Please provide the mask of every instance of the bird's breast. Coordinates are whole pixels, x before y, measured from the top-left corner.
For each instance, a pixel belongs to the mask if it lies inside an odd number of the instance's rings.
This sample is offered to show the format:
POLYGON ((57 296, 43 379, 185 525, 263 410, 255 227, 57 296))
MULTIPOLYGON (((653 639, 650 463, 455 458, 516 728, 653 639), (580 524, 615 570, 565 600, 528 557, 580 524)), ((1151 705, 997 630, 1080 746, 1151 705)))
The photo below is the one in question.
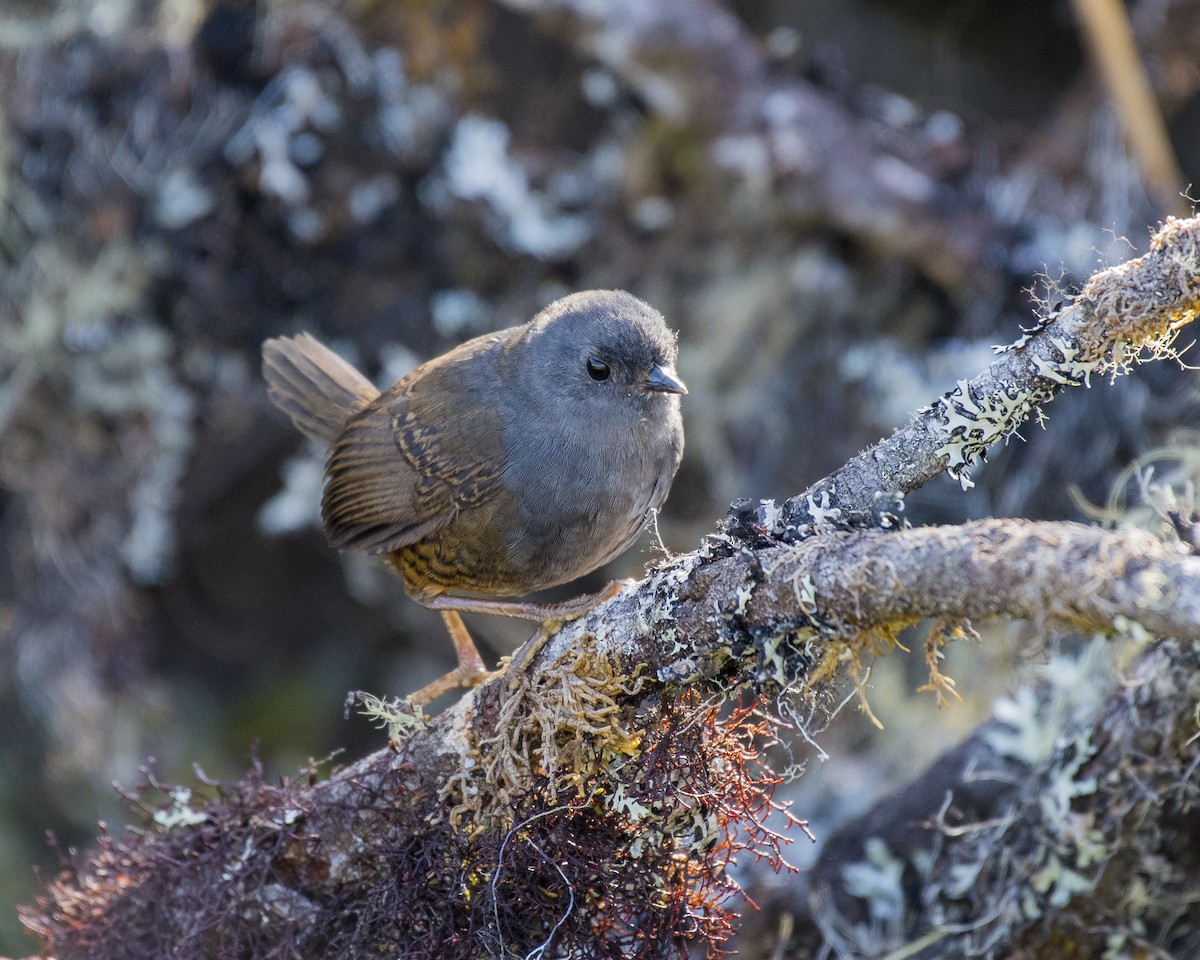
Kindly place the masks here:
POLYGON ((566 427, 560 422, 525 422, 521 430, 504 429, 502 440, 505 453, 496 493, 481 502, 463 503, 450 522, 392 558, 413 594, 452 590, 496 596, 518 596, 574 580, 598 568, 628 548, 642 530, 649 510, 662 504, 677 467, 682 447, 682 430, 676 417, 674 424, 639 423, 616 429, 566 427))
POLYGON ((650 508, 661 505, 677 466, 682 440, 661 432, 630 428, 625 430, 550 431, 538 442, 524 445, 515 452, 502 478, 506 488, 512 491, 521 516, 518 528, 510 542, 508 562, 545 586, 566 582, 587 574, 627 549, 640 533, 650 508))

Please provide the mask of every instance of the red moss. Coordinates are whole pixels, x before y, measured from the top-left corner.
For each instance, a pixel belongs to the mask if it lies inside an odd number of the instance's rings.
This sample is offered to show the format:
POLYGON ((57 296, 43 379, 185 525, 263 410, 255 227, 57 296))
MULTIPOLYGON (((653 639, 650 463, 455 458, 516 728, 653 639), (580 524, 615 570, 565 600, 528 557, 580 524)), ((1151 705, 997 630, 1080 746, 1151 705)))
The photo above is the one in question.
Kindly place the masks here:
MULTIPOLYGON (((546 780, 534 783, 513 812, 515 827, 501 834, 471 825, 457 830, 406 792, 398 769, 373 791, 356 784, 335 809, 314 810, 311 771, 302 783, 267 784, 256 766, 243 781, 215 786, 202 823, 157 830, 130 830, 118 841, 105 833, 85 859, 69 863, 22 918, 42 939, 45 952, 60 958, 294 958, 321 956, 439 958, 526 955, 545 944, 547 954, 589 958, 686 958, 694 945, 716 954, 733 929, 740 892, 727 867, 741 854, 764 859, 778 870, 784 838, 765 824, 778 808, 771 796, 778 779, 763 760, 763 748, 774 739, 774 722, 750 707, 725 708, 684 693, 643 718, 644 740, 636 755, 596 778, 584 796, 576 788, 558 795, 546 780)), ((150 778, 133 800, 145 807, 162 787, 150 778)))

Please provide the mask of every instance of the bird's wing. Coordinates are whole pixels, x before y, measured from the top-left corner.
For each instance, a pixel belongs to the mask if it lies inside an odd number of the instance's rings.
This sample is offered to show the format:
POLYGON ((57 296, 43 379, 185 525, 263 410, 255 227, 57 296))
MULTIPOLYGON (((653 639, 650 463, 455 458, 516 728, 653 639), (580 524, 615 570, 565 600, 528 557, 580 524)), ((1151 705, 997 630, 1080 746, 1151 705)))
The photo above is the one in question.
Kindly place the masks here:
POLYGON ((389 552, 414 543, 448 523, 460 511, 485 502, 498 492, 505 459, 500 411, 469 381, 480 376, 480 365, 466 365, 472 354, 461 349, 424 365, 350 419, 332 447, 326 469, 328 479, 322 503, 322 515, 329 540, 336 548, 374 553, 389 552))

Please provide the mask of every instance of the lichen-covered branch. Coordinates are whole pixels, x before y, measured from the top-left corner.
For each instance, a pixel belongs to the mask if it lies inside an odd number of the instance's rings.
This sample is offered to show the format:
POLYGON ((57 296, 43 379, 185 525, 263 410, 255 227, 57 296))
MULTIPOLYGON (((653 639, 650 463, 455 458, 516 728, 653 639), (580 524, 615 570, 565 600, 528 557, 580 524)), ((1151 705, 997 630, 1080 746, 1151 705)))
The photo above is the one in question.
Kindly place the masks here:
POLYGON ((775 777, 757 759, 772 724, 747 708, 718 724, 718 711, 732 689, 751 694, 814 683, 837 661, 853 660, 919 617, 1014 616, 1103 630, 1121 616, 1163 634, 1200 639, 1200 558, 1143 534, 1106 532, 1080 525, 987 521, 956 528, 831 533, 798 545, 750 550, 727 538, 713 537, 702 550, 665 564, 585 618, 565 626, 513 669, 476 689, 427 725, 395 734, 394 752, 380 752, 314 786, 239 785, 205 810, 177 792, 156 817, 169 829, 116 842, 105 839, 99 852, 52 884, 46 901, 25 916, 56 956, 215 956, 234 948, 251 956, 360 955, 404 946, 407 956, 469 956, 515 949, 521 956, 550 941, 588 956, 681 955, 689 937, 719 941, 728 928, 720 899, 731 892, 724 863, 741 848, 777 861, 780 839, 766 824, 775 777))
POLYGON ((752 921, 770 943, 784 914, 791 930, 777 954, 793 960, 821 956, 834 944, 840 957, 918 956, 930 960, 988 957, 1132 956, 1189 957, 1200 953, 1200 927, 1196 923, 1200 838, 1200 718, 1197 714, 1200 646, 1195 641, 1163 643, 1144 650, 1117 682, 1085 657, 1062 657, 1022 702, 1005 701, 997 714, 905 788, 827 836, 819 859, 801 882, 771 892, 752 921), (1080 691, 1080 684, 1095 684, 1095 692, 1080 691))
POLYGON ((1200 219, 1168 219, 1154 235, 1148 254, 1096 273, 1068 304, 1049 304, 1039 324, 1014 343, 997 349, 998 359, 974 379, 958 381, 956 388, 916 415, 911 423, 787 502, 779 512, 771 506, 759 509, 759 519, 773 534, 791 539, 830 519, 858 524, 870 518, 878 493, 909 493, 945 470, 965 487, 971 485, 969 470, 995 444, 1009 438, 1064 387, 1091 385, 1092 378, 1126 373, 1144 351, 1154 359, 1168 353, 1178 329, 1194 320, 1200 305, 1200 219))

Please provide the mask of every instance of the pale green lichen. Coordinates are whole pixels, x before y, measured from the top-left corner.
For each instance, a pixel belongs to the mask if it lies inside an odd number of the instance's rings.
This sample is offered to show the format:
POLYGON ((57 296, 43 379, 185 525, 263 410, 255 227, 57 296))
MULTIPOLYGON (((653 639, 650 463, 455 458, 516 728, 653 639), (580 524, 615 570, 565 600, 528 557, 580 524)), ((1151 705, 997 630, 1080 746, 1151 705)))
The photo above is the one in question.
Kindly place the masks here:
POLYGON ((986 397, 977 402, 972 398, 969 381, 959 380, 955 388, 935 402, 932 409, 942 440, 934 451, 937 456, 947 458, 946 471, 965 491, 974 485, 969 474, 970 466, 984 457, 993 445, 1010 437, 1040 403, 1050 398, 1048 393, 1043 395, 1004 391, 986 397))
POLYGON ((772 499, 760 501, 759 517, 763 527, 770 535, 775 536, 783 532, 784 528, 784 510, 772 499))
POLYGON ((463 754, 468 762, 448 778, 440 792, 453 827, 465 822, 509 824, 517 801, 539 777, 545 777, 547 797, 570 791, 581 797, 588 795, 597 771, 615 769, 638 752, 643 733, 631 725, 632 718, 622 703, 640 692, 648 681, 642 668, 630 674, 616 655, 602 651, 595 637, 589 635, 553 662, 542 665, 534 676, 523 672, 509 679, 493 734, 468 733, 473 743, 463 754))
POLYGON ((873 926, 883 931, 882 935, 893 941, 901 936, 905 912, 904 908, 905 898, 903 879, 905 863, 891 852, 884 840, 878 837, 868 837, 864 845, 865 859, 849 864, 842 869, 843 882, 847 892, 865 902, 873 926))
POLYGON ((643 598, 634 614, 634 633, 647 635, 664 623, 668 623, 674 620, 673 602, 680 588, 704 559, 696 552, 676 559, 651 571, 646 590, 639 591, 639 596, 643 598))
POLYGON ((1057 909, 1065 907, 1074 895, 1090 891, 1095 885, 1095 879, 1084 875, 1068 867, 1057 856, 1050 854, 1045 865, 1030 877, 1030 884, 1035 891, 1048 899, 1049 905, 1057 909))
POLYGON ((797 652, 808 662, 816 662, 814 647, 819 638, 817 631, 811 628, 798 628, 790 631, 777 631, 759 643, 759 661, 756 672, 755 682, 761 686, 770 682, 781 689, 787 689, 796 684, 795 667, 797 652))
POLYGON ((363 691, 354 691, 348 695, 345 707, 346 711, 357 705, 359 714, 365 717, 379 728, 386 730, 389 744, 394 749, 415 732, 425 727, 426 719, 423 710, 406 698, 395 697, 385 698, 363 691))
POLYGON ((1056 769, 1053 779, 1047 783, 1039 796, 1042 817, 1051 827, 1062 826, 1070 811, 1072 799, 1095 793, 1097 782, 1095 777, 1076 778, 1078 774, 1098 748, 1080 733, 1072 740, 1073 756, 1056 769))
POLYGON ((988 449, 998 442, 1005 441, 1045 403, 1053 398, 1055 386, 1090 386, 1091 374, 1103 368, 1102 358, 1084 359, 1080 350, 1062 338, 1052 337, 1049 342, 1059 354, 1059 360, 1032 353, 1031 360, 1043 382, 1023 390, 1010 383, 1003 389, 976 400, 971 394, 971 383, 959 379, 954 389, 939 399, 931 409, 944 436, 935 453, 947 459, 946 471, 966 490, 973 486, 968 467, 978 460, 985 458, 988 449))
POLYGON ((630 794, 628 785, 619 782, 613 790, 606 795, 605 802, 612 809, 620 813, 635 822, 644 820, 650 816, 651 812, 650 808, 630 794))

